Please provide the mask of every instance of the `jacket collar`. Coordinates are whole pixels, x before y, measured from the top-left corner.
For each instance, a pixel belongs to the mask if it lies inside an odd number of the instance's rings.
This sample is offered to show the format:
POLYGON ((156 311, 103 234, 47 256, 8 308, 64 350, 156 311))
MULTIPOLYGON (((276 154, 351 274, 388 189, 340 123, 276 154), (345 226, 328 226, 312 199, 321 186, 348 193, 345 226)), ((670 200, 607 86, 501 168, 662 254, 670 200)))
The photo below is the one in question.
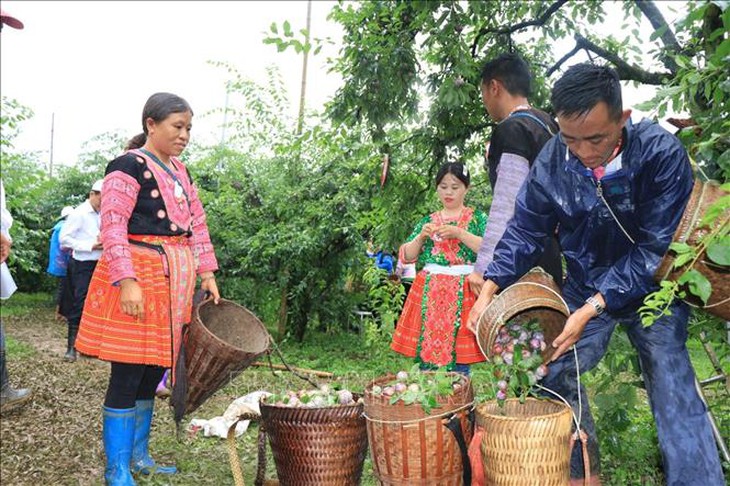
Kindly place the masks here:
MULTIPOLYGON (((571 153, 566 144, 563 143, 560 137, 556 137, 557 141, 557 149, 560 156, 564 163, 566 170, 588 177, 593 177, 593 173, 591 169, 587 168, 583 164, 575 155, 571 153)), ((629 151, 633 142, 634 127, 630 117, 623 128, 623 147, 619 155, 621 164, 625 166, 624 161, 625 156, 629 151)), ((612 173, 618 172, 615 169, 612 173)))

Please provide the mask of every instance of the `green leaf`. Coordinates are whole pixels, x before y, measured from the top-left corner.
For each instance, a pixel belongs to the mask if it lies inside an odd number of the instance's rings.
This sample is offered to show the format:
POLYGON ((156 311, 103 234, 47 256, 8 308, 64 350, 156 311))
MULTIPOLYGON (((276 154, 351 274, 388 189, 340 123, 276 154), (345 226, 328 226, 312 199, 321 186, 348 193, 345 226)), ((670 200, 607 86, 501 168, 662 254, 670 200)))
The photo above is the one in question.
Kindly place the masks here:
POLYGON ((710 283, 705 276, 696 270, 692 269, 684 273, 677 281, 681 285, 687 285, 690 293, 699 298, 705 305, 711 294, 712 288, 710 283))
POLYGON ((284 21, 283 25, 284 35, 286 37, 293 37, 294 34, 288 21, 284 21))
POLYGON ((708 245, 706 250, 708 258, 713 262, 719 265, 730 266, 730 236, 725 236, 725 237, 713 242, 708 245))
POLYGON ((678 255, 676 259, 674 260, 672 269, 673 268, 674 269, 680 268, 686 264, 694 258, 694 255, 691 253, 684 253, 679 255, 678 255))
POLYGON ((669 249, 680 255, 694 251, 692 247, 689 245, 685 243, 681 242, 675 242, 670 244, 669 249))
MULTIPOLYGON (((668 27, 669 26, 665 24, 660 27, 653 32, 650 36, 649 41, 653 41, 662 36, 667 31, 668 27)), ((636 37, 638 37, 638 34, 635 34, 636 37)))
POLYGON ((278 34, 278 30, 277 26, 275 22, 274 22, 270 25, 270 29, 272 33, 277 34, 278 34))

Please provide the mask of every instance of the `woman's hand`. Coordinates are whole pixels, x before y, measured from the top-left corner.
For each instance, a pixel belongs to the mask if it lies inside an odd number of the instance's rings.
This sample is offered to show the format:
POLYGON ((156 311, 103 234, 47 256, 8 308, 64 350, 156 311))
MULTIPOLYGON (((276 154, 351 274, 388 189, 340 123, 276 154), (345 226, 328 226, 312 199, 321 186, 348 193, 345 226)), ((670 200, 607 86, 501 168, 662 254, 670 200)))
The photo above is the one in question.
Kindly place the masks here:
POLYGON ((421 239, 421 241, 425 241, 427 239, 431 237, 438 228, 437 224, 432 223, 428 223, 423 226, 419 236, 421 239))
POLYGON ((143 318, 144 310, 144 304, 143 291, 135 279, 125 279, 120 282, 121 292, 120 302, 122 311, 126 314, 138 318, 143 318))
POLYGON ((220 296, 216 281, 213 272, 206 272, 200 275, 201 279, 201 288, 202 290, 210 293, 214 300, 214 304, 219 304, 220 296))
POLYGON ((435 232, 440 238, 445 239, 457 239, 461 240, 467 231, 457 226, 453 225, 444 224, 437 228, 435 232))

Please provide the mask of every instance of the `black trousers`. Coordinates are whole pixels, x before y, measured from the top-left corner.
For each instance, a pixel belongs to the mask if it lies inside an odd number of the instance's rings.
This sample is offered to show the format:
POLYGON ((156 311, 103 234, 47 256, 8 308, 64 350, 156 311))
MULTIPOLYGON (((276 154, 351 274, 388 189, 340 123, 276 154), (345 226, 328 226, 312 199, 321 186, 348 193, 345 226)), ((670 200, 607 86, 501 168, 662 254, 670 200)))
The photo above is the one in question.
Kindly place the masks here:
POLYGON ((69 332, 78 330, 79 325, 83 309, 89 286, 97 261, 80 261, 70 258, 67 274, 68 282, 73 299, 71 307, 67 315, 69 332))
POLYGON ((135 406, 135 401, 154 399, 157 386, 165 372, 165 368, 158 366, 138 364, 131 364, 112 362, 110 379, 104 403, 105 407, 117 409, 127 409, 135 406))

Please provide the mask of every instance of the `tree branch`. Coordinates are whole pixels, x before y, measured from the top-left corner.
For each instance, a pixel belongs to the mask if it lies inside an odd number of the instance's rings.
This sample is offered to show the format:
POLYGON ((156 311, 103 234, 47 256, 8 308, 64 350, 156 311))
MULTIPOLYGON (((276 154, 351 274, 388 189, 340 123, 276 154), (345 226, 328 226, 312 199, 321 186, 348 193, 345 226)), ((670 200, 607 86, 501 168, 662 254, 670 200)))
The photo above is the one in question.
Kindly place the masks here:
POLYGON ((603 48, 595 44, 580 34, 575 35, 576 46, 547 71, 547 77, 553 73, 566 61, 582 49, 592 52, 613 64, 621 80, 626 80, 637 81, 644 84, 659 85, 671 78, 672 73, 665 73, 651 72, 632 65, 621 59, 618 55, 603 48))
POLYGON ((507 27, 493 28, 481 28, 477 33, 471 47, 471 53, 473 59, 476 54, 476 49, 479 42, 482 37, 488 34, 511 34, 522 29, 533 26, 543 26, 551 16, 565 4, 569 0, 557 0, 543 12, 540 16, 535 19, 518 23, 507 27))
POLYGON ((550 77, 554 72, 558 70, 563 63, 576 54, 585 47, 580 40, 576 39, 576 45, 571 51, 566 54, 551 67, 546 71, 546 77, 550 77))
MULTIPOLYGON (((652 0, 634 0, 637 6, 643 14, 650 22, 656 31, 662 29, 664 29, 660 37, 665 47, 669 53, 680 53, 681 47, 669 25, 655 4, 652 0)), ((671 55, 662 55, 661 59, 666 68, 672 73, 676 73, 677 69, 677 65, 671 55)))

